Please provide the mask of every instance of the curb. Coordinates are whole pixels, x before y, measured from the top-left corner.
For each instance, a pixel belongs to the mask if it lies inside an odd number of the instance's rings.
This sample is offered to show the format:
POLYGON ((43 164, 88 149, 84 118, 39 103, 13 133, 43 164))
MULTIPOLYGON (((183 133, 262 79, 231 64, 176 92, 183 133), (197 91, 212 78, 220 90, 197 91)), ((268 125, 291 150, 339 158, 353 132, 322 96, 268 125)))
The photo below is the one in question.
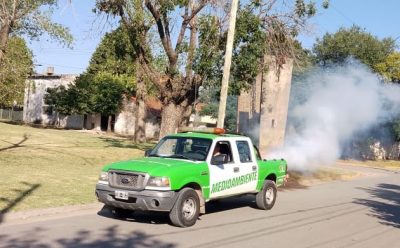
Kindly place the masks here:
POLYGON ((18 222, 27 220, 42 219, 53 218, 77 215, 82 214, 82 212, 87 213, 100 210, 104 205, 100 203, 90 203, 92 204, 75 205, 50 208, 37 209, 29 210, 14 212, 7 213, 0 216, 0 224, 6 224, 10 222, 18 222))

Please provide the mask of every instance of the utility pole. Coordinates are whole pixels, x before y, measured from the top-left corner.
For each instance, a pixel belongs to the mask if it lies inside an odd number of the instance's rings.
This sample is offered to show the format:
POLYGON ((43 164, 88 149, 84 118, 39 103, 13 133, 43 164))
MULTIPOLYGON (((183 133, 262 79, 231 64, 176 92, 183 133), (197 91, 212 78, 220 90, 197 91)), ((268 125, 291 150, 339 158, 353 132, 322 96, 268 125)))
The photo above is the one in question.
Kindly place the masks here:
POLYGON ((232 4, 231 8, 229 26, 227 38, 227 42, 225 56, 224 66, 223 71, 223 75, 221 87, 220 98, 218 117, 217 127, 222 128, 224 127, 224 123, 226 107, 228 88, 230 74, 230 70, 232 57, 232 53, 234 37, 235 29, 236 17, 238 6, 238 0, 232 0, 232 4))

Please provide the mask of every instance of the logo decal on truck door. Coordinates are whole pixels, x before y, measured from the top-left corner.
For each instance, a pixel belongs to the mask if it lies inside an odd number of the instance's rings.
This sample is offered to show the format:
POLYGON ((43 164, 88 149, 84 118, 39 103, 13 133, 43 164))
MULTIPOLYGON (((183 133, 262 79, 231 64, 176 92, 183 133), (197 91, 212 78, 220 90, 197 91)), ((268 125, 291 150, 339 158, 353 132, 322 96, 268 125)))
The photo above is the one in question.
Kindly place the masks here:
POLYGON ((238 186, 257 180, 257 172, 253 172, 244 175, 232 178, 222 181, 218 182, 213 184, 212 187, 211 193, 214 193, 229 189, 234 187, 238 186))

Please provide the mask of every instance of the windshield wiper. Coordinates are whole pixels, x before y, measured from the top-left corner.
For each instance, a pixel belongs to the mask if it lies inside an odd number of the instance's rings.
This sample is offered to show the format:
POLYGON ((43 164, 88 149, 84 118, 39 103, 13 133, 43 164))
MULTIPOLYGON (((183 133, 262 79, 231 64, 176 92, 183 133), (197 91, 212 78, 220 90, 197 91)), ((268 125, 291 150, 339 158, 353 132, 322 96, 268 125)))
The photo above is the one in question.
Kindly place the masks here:
POLYGON ((173 155, 167 156, 164 158, 178 158, 185 159, 189 160, 196 161, 195 159, 191 158, 188 157, 181 154, 175 154, 173 155))

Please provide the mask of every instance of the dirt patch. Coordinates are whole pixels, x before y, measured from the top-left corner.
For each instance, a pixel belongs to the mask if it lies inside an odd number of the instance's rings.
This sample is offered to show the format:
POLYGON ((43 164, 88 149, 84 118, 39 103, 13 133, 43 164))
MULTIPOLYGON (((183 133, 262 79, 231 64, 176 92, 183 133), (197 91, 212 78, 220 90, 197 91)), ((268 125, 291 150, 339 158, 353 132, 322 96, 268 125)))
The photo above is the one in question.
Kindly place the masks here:
POLYGON ((327 182, 339 180, 350 180, 355 178, 361 176, 362 173, 333 167, 329 167, 327 168, 319 169, 312 171, 288 171, 289 177, 288 181, 283 188, 283 190, 288 189, 286 190, 295 189, 302 189, 310 187, 310 186, 327 182))

